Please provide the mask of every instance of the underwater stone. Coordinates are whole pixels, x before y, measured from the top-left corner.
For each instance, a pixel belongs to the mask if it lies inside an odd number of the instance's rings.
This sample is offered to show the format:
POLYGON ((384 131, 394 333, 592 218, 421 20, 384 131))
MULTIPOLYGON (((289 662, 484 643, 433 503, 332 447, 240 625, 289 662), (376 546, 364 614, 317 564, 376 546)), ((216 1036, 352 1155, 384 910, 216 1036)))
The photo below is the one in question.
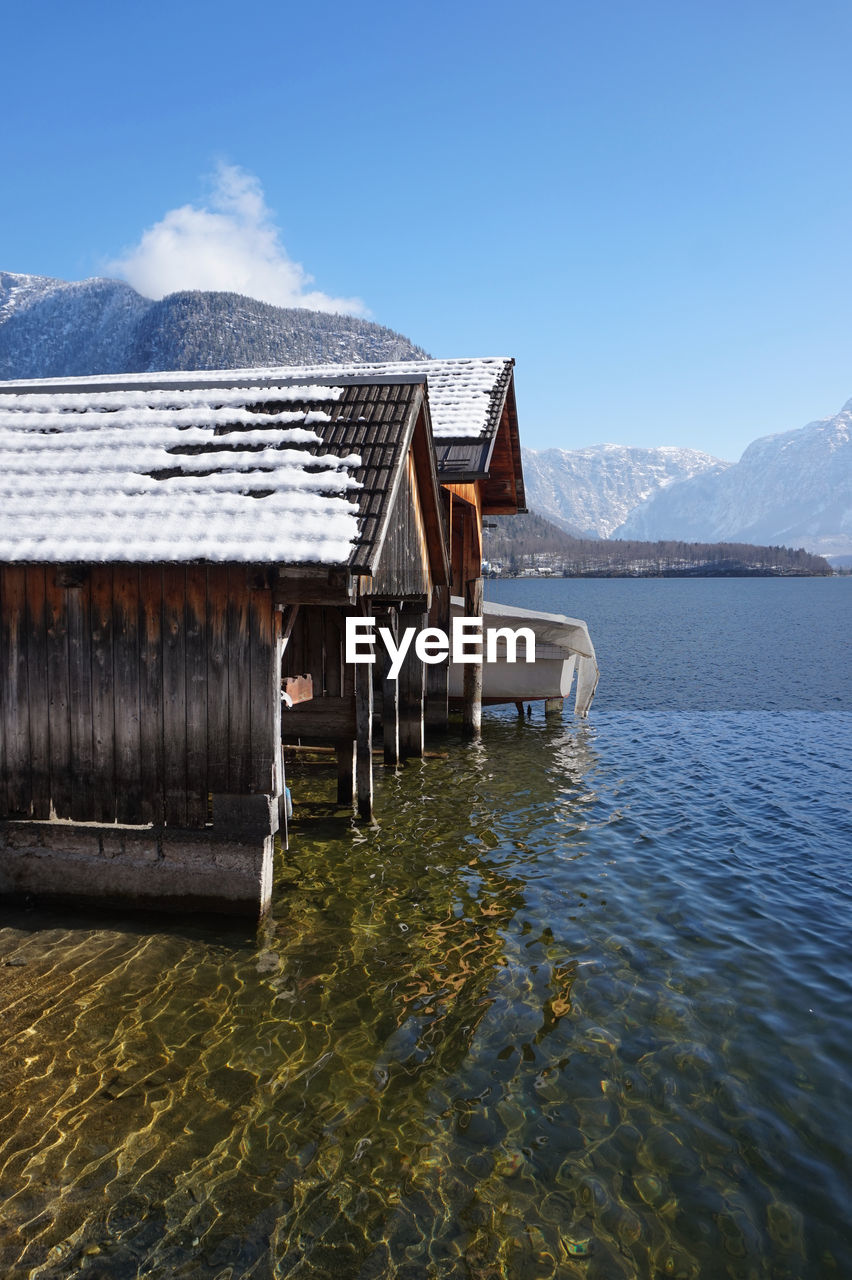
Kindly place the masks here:
POLYGON ((514 1149, 507 1149, 498 1155, 494 1167, 495 1173, 504 1178, 513 1177, 517 1175, 525 1164, 525 1157, 521 1151, 514 1149))

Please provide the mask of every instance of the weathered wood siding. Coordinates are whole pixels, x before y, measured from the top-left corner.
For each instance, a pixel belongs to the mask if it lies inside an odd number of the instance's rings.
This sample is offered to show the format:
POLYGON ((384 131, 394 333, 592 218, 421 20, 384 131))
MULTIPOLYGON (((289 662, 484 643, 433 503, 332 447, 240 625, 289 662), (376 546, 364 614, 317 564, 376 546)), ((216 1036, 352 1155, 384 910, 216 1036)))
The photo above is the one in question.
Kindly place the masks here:
POLYGON ((432 578, 426 530, 413 453, 410 449, 397 492, 378 564, 372 576, 371 593, 374 598, 413 598, 429 595, 432 587, 432 578))
POLYGON ((281 614, 274 612, 266 571, 240 566, 95 566, 69 573, 56 566, 0 566, 0 817, 69 818, 81 821, 165 824, 197 828, 208 823, 208 794, 273 794, 279 693, 278 642, 281 614))

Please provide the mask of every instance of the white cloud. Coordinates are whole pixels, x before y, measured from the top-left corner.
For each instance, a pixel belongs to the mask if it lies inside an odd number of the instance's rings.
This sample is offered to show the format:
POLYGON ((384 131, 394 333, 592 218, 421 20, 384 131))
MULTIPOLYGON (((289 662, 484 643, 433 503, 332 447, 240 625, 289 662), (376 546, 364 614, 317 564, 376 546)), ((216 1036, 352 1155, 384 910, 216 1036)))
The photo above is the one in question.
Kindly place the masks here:
POLYGON ((209 208, 186 205, 168 212, 161 220, 144 232, 138 244, 107 266, 108 271, 123 278, 146 297, 157 299, 178 290, 211 290, 232 291, 281 306, 364 315, 366 306, 357 298, 336 298, 309 288, 314 278, 289 258, 257 177, 236 166, 219 164, 209 208))

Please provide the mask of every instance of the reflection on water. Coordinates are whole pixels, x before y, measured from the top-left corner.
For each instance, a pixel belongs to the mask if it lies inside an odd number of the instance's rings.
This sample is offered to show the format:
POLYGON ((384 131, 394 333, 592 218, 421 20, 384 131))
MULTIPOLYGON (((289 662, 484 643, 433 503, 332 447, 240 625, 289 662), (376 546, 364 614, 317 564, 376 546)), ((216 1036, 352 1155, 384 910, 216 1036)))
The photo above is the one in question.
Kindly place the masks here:
POLYGON ((0 1067, 0 1271, 6 1277, 129 1277, 467 1277, 815 1277, 852 1275, 852 1252, 844 1243, 844 1079, 850 1063, 847 848, 849 815, 838 799, 850 716, 634 715, 581 724, 492 718, 483 746, 449 742, 446 755, 379 778, 376 827, 354 825, 331 806, 332 774, 323 760, 290 766, 298 807, 292 849, 280 862, 274 913, 256 937, 210 925, 6 912, 0 920, 4 1044, 0 1067), (807 798, 795 799, 803 767, 811 780, 807 798))

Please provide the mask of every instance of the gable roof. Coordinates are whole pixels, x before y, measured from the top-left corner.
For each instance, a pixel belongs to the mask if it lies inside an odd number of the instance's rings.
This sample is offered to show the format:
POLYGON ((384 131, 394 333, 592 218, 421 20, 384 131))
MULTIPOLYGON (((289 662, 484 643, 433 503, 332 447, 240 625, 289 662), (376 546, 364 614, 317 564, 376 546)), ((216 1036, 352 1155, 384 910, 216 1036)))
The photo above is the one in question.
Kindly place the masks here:
MULTIPOLYGON (((415 375, 392 382, 281 380, 252 373, 246 378, 227 372, 0 384, 0 562, 269 562, 348 566, 354 572, 370 572, 377 561, 402 465, 418 421, 429 422, 423 380, 415 375)), ((429 450, 430 474, 422 477, 429 499, 437 508, 437 482, 429 450)))
POLYGON ((509 388, 513 380, 514 359, 493 357, 439 359, 307 367, 289 371, 304 378, 353 377, 376 380, 411 376, 427 380, 432 430, 435 441, 466 439, 483 443, 494 436, 500 423, 509 388))

